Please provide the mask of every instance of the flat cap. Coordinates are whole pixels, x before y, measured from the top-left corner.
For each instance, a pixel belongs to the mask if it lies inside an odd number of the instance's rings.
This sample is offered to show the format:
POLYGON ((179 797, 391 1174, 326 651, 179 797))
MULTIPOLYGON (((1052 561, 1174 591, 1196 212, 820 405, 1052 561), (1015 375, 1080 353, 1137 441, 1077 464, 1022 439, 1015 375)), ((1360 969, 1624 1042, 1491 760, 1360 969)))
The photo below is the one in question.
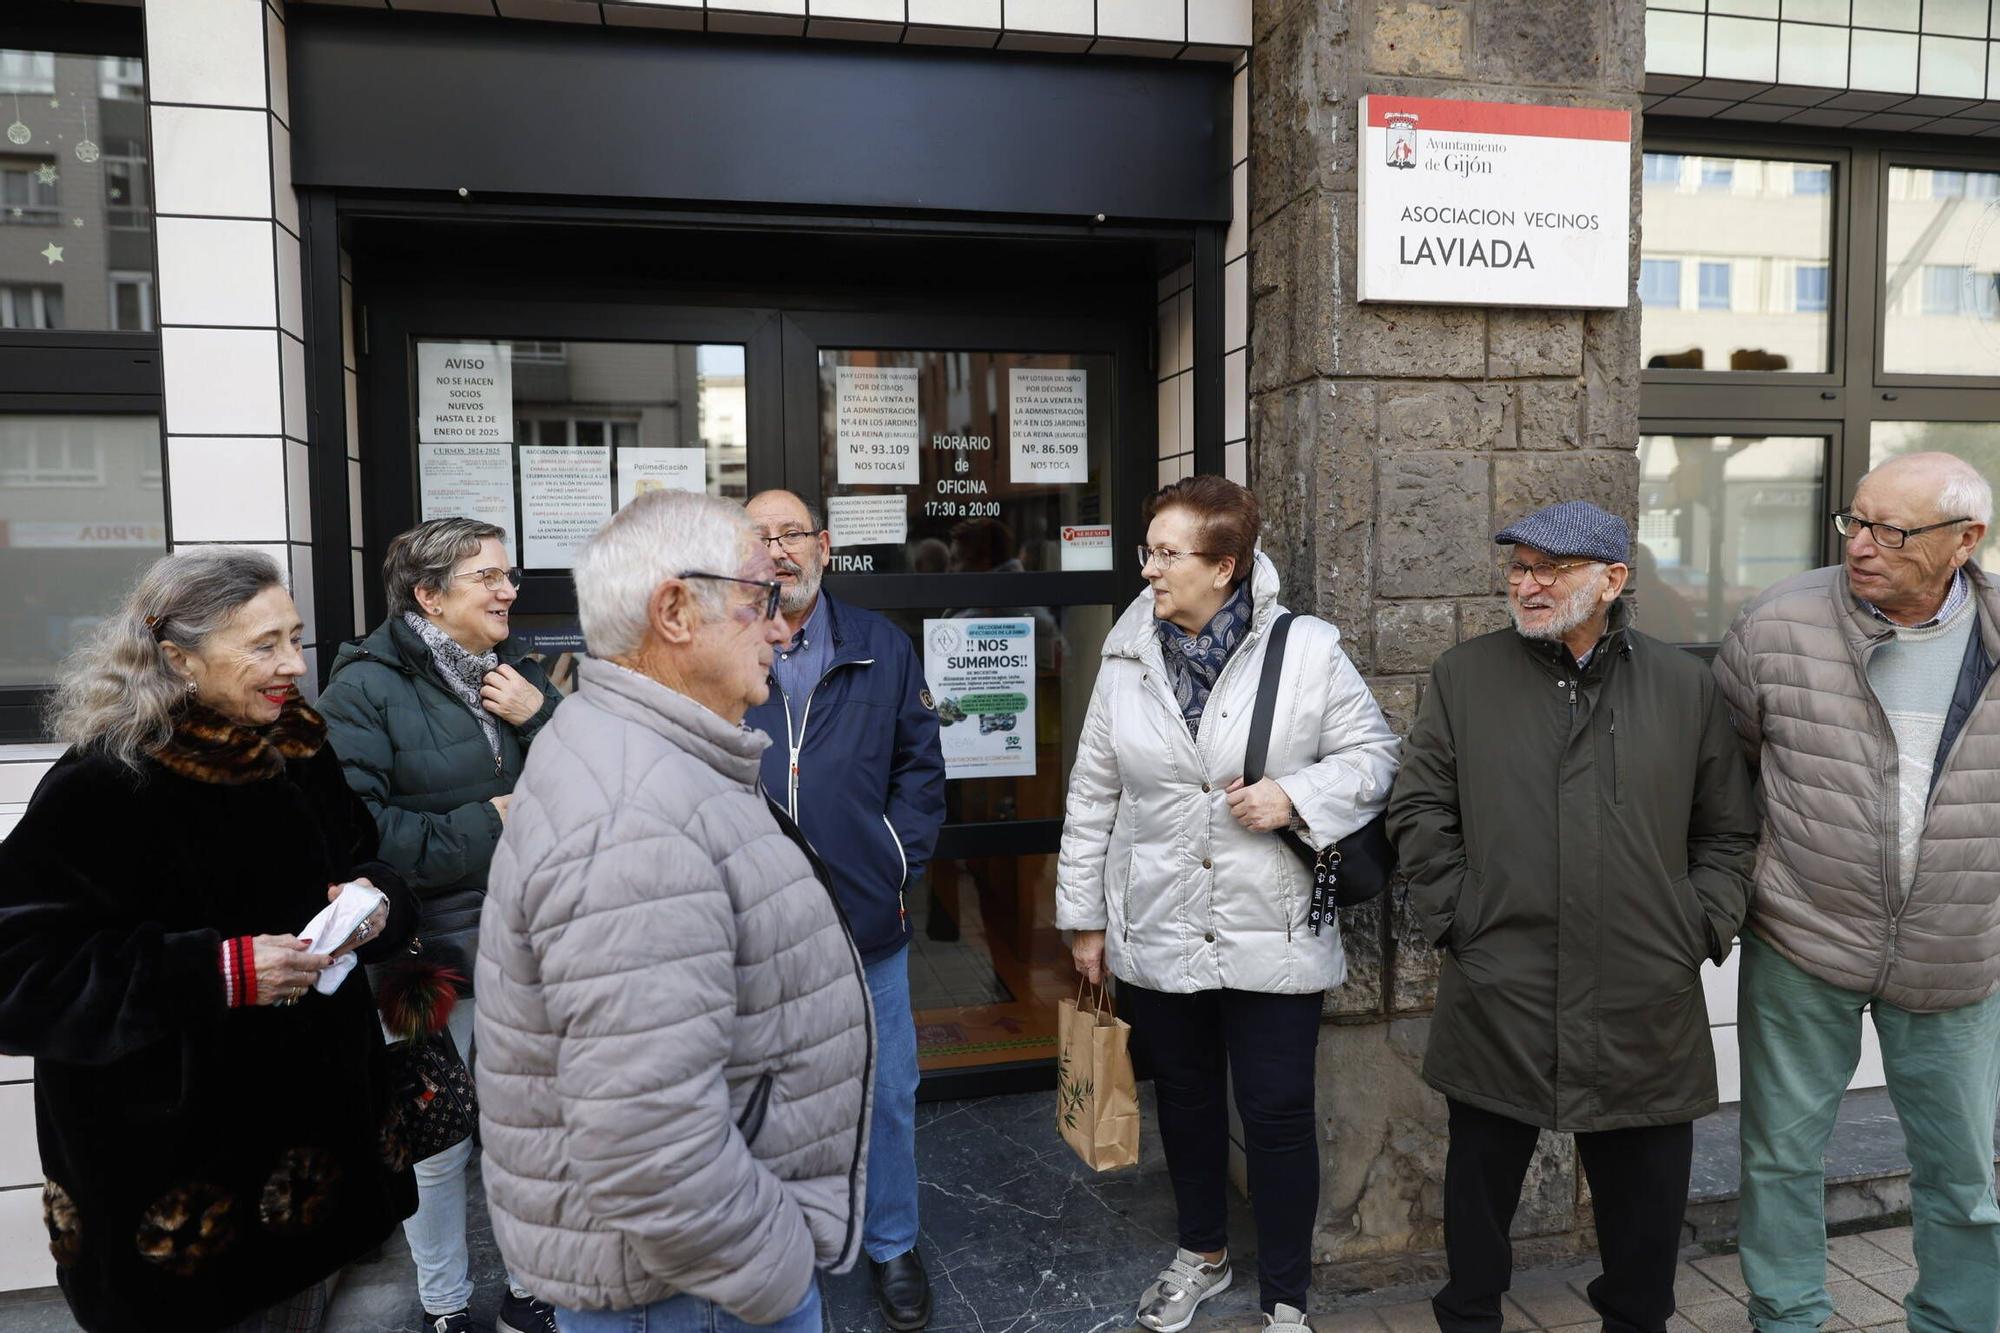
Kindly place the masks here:
POLYGON ((1625 520, 1585 501, 1566 501, 1544 508, 1520 520, 1494 535, 1495 544, 1525 544, 1556 557, 1582 558, 1609 563, 1625 563, 1629 560, 1630 538, 1625 520))

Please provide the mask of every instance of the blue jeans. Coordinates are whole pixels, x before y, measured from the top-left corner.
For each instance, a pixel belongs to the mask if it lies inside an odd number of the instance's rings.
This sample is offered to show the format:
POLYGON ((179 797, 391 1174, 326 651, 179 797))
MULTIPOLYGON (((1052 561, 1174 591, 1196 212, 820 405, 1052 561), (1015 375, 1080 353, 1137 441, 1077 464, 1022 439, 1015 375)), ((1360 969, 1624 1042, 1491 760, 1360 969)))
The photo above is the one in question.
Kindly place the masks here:
POLYGON ((687 1294, 677 1295, 641 1308, 607 1311, 577 1311, 557 1309, 556 1320, 560 1333, 735 1333, 739 1330, 766 1329, 781 1333, 822 1333, 823 1315, 816 1277, 800 1306, 774 1324, 757 1325, 744 1322, 706 1300, 687 1294))
POLYGON ((915 1100, 919 1079, 917 1048, 908 977, 908 946, 865 968, 872 999, 877 1041, 873 1112, 867 1169, 863 1246, 868 1256, 879 1263, 895 1258, 915 1248, 919 1233, 918 1186, 915 1155, 915 1100))

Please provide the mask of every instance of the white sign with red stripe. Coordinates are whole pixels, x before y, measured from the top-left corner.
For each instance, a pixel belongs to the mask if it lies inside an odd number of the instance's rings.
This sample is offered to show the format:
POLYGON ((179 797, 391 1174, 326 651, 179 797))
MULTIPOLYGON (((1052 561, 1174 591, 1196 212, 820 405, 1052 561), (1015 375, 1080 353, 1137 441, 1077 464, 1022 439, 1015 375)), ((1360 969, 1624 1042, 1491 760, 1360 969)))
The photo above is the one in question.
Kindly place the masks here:
POLYGON ((1622 308, 1629 304, 1632 125, 1629 111, 1370 95, 1361 99, 1358 259, 1360 301, 1485 305, 1622 308))

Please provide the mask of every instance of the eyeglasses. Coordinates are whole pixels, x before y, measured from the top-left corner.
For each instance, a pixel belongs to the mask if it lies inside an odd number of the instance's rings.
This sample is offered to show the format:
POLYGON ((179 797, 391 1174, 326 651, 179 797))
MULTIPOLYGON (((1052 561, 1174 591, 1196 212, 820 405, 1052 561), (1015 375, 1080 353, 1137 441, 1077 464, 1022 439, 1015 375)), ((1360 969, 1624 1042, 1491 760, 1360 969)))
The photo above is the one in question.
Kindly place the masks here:
POLYGON ((1829 516, 1838 533, 1843 537, 1849 537, 1859 530, 1867 530, 1874 544, 1885 549, 1901 549, 1910 537, 1959 524, 1976 521, 1968 517, 1957 518, 1914 528, 1904 528, 1889 524, 1861 519, 1850 512, 1835 512, 1829 516))
POLYGON ((763 589, 765 593, 765 603, 762 618, 768 620, 777 618, 781 593, 783 585, 775 580, 755 580, 694 570, 680 572, 678 577, 685 579, 702 579, 737 583, 763 589))
POLYGON ((488 567, 464 573, 453 575, 453 580, 477 580, 489 591, 499 591, 503 585, 518 588, 522 582, 523 574, 519 568, 488 567))
POLYGON ((1587 566, 1596 562, 1585 560, 1578 560, 1558 563, 1544 562, 1531 566, 1519 561, 1510 561, 1503 568, 1507 584, 1511 586, 1519 586, 1530 574, 1538 586, 1545 589, 1553 585, 1562 574, 1572 569, 1587 566))
POLYGON ((772 536, 761 536, 757 539, 768 547, 774 545, 779 547, 788 555, 795 555, 818 537, 817 532, 794 529, 772 536))
POLYGON ((1179 560, 1187 556, 1196 556, 1206 558, 1214 558, 1212 553, 1196 551, 1180 551, 1167 547, 1149 547, 1141 544, 1137 549, 1142 571, 1151 564, 1157 563, 1163 572, 1170 571, 1179 560))

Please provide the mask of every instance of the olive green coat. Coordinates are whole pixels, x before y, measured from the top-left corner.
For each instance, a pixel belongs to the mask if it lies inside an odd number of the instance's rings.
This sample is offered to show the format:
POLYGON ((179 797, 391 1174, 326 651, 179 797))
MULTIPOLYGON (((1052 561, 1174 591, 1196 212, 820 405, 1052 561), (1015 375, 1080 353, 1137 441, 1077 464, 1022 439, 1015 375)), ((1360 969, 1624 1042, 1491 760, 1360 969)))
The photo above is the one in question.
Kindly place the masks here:
POLYGON ((1446 1096, 1516 1120, 1562 1131, 1592 1131, 1693 1120, 1718 1104, 1714 1062, 1700 969, 1704 959, 1724 960, 1745 914, 1757 842, 1751 782, 1724 704, 1707 668, 1690 654, 1634 631, 1621 601, 1608 632, 1581 671, 1561 645, 1532 643, 1507 629, 1458 645, 1436 662, 1388 808, 1388 821, 1423 929, 1445 951, 1423 1076, 1446 1096))

